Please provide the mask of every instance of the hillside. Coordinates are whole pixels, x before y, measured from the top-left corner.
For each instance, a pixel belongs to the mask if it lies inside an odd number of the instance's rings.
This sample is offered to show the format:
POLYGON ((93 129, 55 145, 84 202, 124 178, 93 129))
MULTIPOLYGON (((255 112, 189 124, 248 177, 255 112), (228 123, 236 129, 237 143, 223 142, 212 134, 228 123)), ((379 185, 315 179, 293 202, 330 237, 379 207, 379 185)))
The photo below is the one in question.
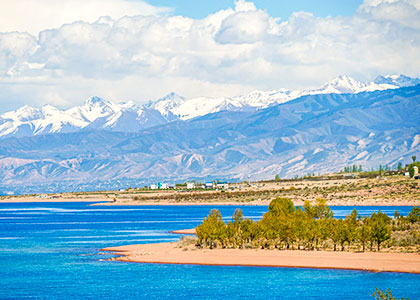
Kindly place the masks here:
POLYGON ((129 133, 93 128, 87 128, 77 132, 46 134, 29 137, 13 137, 1 139, 0 150, 0 192, 28 192, 40 190, 91 190, 130 185, 137 186, 163 179, 171 181, 194 179, 249 179, 253 180, 272 178, 277 174, 283 177, 337 171, 348 165, 361 165, 365 168, 376 167, 380 164, 395 165, 399 162, 408 163, 413 155, 419 156, 418 146, 420 142, 420 85, 403 88, 353 94, 329 94, 307 95, 290 101, 254 111, 222 111, 187 120, 178 120, 129 133))

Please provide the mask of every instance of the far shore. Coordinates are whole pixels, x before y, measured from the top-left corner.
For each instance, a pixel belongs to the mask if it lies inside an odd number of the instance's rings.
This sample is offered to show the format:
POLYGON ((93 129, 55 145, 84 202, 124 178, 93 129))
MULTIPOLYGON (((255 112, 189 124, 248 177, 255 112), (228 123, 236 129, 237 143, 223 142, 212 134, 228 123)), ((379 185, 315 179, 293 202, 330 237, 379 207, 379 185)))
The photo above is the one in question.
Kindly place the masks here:
POLYGON ((217 266, 248 266, 271 267, 305 268, 326 269, 336 269, 359 270, 377 272, 394 272, 415 273, 420 274, 420 254, 416 253, 393 253, 371 252, 344 252, 289 250, 222 249, 198 249, 194 247, 180 247, 176 241, 171 243, 145 244, 111 247, 101 250, 108 251, 121 256, 111 259, 116 261, 146 263, 172 264, 216 265, 217 266))
POLYGON ((232 183, 225 189, 188 189, 180 187, 173 189, 163 189, 135 188, 101 191, 63 193, 0 196, 0 203, 35 202, 94 202, 90 205, 113 206, 156 206, 160 205, 171 206, 197 205, 220 206, 224 205, 247 206, 267 206, 272 199, 279 197, 288 198, 292 200, 295 206, 301 206, 307 200, 314 202, 318 198, 324 198, 329 206, 420 206, 420 181, 411 179, 398 175, 394 175, 381 178, 350 178, 335 179, 321 178, 290 180, 232 183))
POLYGON ((23 196, 20 196, 16 197, 9 197, 4 199, 0 199, 0 203, 59 203, 64 202, 62 203, 73 202, 83 202, 99 204, 101 204, 97 202, 103 201, 106 202, 110 199, 106 199, 78 198, 42 198, 30 196, 27 197, 23 196))
MULTIPOLYGON (((92 197, 86 198, 79 197, 59 198, 42 198, 30 196, 17 196, 15 197, 9 197, 0 199, 0 203, 49 203, 72 202, 85 202, 92 206, 268 206, 271 200, 258 200, 245 202, 235 201, 225 202, 227 201, 189 201, 177 202, 165 200, 157 201, 133 201, 129 200, 125 201, 113 201, 108 198, 96 198, 92 197)), ((394 201, 375 199, 365 199, 362 201, 356 201, 352 200, 348 201, 338 200, 327 201, 328 206, 420 206, 420 200, 394 201)), ((296 200, 293 201, 295 206, 299 206, 303 205, 303 201, 296 200)))

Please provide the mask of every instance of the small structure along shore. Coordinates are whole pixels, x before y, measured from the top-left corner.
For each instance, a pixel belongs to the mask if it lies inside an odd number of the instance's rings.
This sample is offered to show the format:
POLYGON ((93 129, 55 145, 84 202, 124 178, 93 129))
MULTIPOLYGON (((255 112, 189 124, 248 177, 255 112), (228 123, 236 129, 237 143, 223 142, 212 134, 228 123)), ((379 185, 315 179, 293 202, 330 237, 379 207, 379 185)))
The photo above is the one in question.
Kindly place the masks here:
POLYGON ((176 242, 170 243, 144 244, 105 248, 104 251, 109 251, 121 256, 113 259, 119 261, 149 263, 172 264, 186 264, 232 266, 255 266, 278 267, 305 268, 362 270, 376 272, 397 272, 416 273, 420 274, 420 254, 414 253, 348 252, 313 251, 289 250, 233 249, 198 249, 194 247, 182 247, 176 242))

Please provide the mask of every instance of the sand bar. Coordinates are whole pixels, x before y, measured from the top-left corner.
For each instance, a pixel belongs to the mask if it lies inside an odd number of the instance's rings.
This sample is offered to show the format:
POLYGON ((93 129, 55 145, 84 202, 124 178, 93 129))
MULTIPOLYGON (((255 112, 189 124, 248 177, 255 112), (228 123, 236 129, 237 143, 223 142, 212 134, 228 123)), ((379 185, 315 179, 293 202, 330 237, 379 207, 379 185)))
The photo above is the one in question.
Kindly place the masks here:
POLYGON ((171 243, 145 244, 105 248, 104 251, 109 251, 122 256, 116 258, 116 260, 128 262, 171 264, 221 265, 226 266, 256 266, 279 267, 332 269, 366 270, 364 271, 383 272, 381 271, 393 272, 420 273, 420 255, 416 253, 387 253, 367 252, 363 253, 345 252, 311 251, 283 250, 258 250, 248 249, 244 250, 238 249, 191 249, 186 250, 178 247, 176 242, 171 243))
POLYGON ((194 228, 190 229, 184 229, 171 231, 171 233, 178 234, 191 234, 195 235, 196 233, 196 229, 194 228))
POLYGON ((109 201, 109 199, 81 198, 73 197, 75 198, 59 198, 61 197, 53 198, 45 198, 35 197, 29 196, 25 197, 19 196, 21 197, 9 197, 4 199, 0 199, 0 203, 58 203, 79 202, 83 202, 99 204, 98 202, 104 201, 105 202, 109 201))

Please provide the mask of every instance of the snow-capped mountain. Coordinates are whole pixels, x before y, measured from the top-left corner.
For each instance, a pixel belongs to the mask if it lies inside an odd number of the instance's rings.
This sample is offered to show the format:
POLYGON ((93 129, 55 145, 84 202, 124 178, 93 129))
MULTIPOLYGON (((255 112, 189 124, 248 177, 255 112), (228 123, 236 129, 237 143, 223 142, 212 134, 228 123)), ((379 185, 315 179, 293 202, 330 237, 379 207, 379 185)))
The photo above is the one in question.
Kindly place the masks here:
POLYGON ((43 106, 39 109, 28 106, 25 106, 15 111, 8 112, 0 116, 0 137, 8 137, 12 136, 16 137, 37 135, 49 133, 64 133, 75 132, 85 129, 101 129, 114 131, 133 132, 145 128, 163 124, 168 122, 168 119, 161 115, 159 111, 145 107, 139 107, 133 102, 115 104, 97 97, 90 97, 82 106, 76 106, 66 110, 60 110, 50 105, 43 106))
MULTIPOLYGON (((183 121, 171 122, 130 133, 119 130, 87 130, 69 133, 59 133, 17 138, 2 138, 0 145, 0 194, 9 191, 21 193, 88 189, 90 190, 143 185, 155 181, 168 180, 176 182, 192 179, 206 180, 211 179, 269 179, 278 174, 283 177, 337 171, 348 165, 361 165, 366 169, 388 164, 394 166, 411 162, 413 155, 420 156, 420 85, 360 93, 306 95, 290 101, 253 111, 222 111, 183 121)), ((97 120, 107 119, 107 108, 97 107, 97 120)), ((121 110, 121 114, 133 112, 132 117, 138 119, 138 110, 121 110)), ((29 118, 23 112, 19 117, 23 121, 29 118)), ((124 123, 108 120, 114 124, 120 124, 120 130, 124 123)))
POLYGON ((283 88, 283 89, 268 91, 255 91, 248 94, 234 97, 209 98, 203 97, 188 99, 183 98, 173 93, 155 102, 150 103, 149 106, 160 111, 164 115, 173 115, 182 120, 186 120, 212 113, 225 110, 232 111, 253 111, 289 101, 306 95, 355 93, 392 89, 407 86, 413 86, 420 83, 420 79, 410 77, 402 75, 380 76, 373 82, 363 83, 345 75, 341 75, 325 84, 320 89, 312 89, 300 91, 291 91, 283 88), (384 77, 384 80, 379 79, 384 77))
POLYGON ((379 76, 375 79, 374 83, 379 85, 384 84, 395 85, 393 86, 403 87, 414 86, 420 84, 420 79, 418 78, 414 78, 403 75, 388 75, 386 76, 379 76))
POLYGON ((187 99, 174 93, 169 94, 162 98, 139 107, 132 101, 125 103, 115 103, 96 97, 90 97, 83 105, 70 108, 66 110, 61 110, 49 105, 38 108, 27 106, 22 107, 15 111, 7 112, 0 116, 0 137, 13 137, 31 136, 49 133, 66 133, 97 129, 127 132, 137 132, 142 129, 160 125, 179 120, 184 121, 222 111, 239 111, 252 112, 299 98, 306 95, 356 93, 393 89, 420 84, 420 79, 402 75, 378 76, 375 81, 364 83, 347 76, 340 76, 325 84, 321 88, 298 91, 283 89, 268 91, 255 91, 248 94, 234 97, 224 97, 216 98, 200 97, 187 99))

